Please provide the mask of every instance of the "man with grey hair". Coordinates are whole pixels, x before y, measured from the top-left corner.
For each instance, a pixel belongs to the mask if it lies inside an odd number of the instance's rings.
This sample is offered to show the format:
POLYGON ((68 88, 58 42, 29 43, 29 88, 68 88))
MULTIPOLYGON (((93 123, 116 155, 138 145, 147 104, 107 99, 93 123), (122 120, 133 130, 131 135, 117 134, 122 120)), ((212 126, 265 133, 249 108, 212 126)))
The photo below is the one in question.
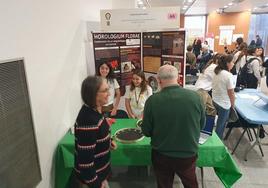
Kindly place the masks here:
POLYGON ((199 138, 201 129, 203 128, 205 121, 205 109, 200 97, 196 92, 182 88, 178 84, 178 71, 173 65, 163 65, 158 72, 158 78, 161 89, 161 91, 151 96, 145 103, 144 116, 142 126, 142 131, 145 136, 151 137, 152 155, 152 162, 157 181, 158 188, 172 188, 175 172, 180 178, 185 188, 197 188, 198 186, 195 172, 199 138))

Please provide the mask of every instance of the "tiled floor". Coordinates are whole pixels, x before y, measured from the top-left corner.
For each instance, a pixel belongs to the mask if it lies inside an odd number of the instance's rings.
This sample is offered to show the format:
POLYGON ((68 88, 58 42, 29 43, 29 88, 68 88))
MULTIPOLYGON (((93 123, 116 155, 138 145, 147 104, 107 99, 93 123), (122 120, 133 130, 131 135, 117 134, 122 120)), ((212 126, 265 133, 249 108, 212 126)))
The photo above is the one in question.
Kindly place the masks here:
MULTIPOLYGON (((261 157, 260 149, 256 146, 248 155, 248 161, 244 161, 243 157, 245 149, 250 145, 247 135, 245 134, 233 157, 237 163, 243 175, 233 186, 235 188, 268 188, 268 135, 263 139, 261 140, 262 144, 262 148, 264 153, 264 157, 261 157)), ((120 168, 113 168, 113 176, 109 183, 111 188, 156 188, 155 178, 151 169, 149 177, 146 173, 146 168, 142 169, 130 168, 124 167, 120 168)), ((204 168, 204 180, 205 188, 220 188, 224 186, 222 184, 214 172, 213 168, 204 168)), ((225 143, 229 150, 231 152, 238 138, 241 133, 241 129, 234 129, 228 139, 225 143)), ((183 186, 180 182, 179 178, 175 176, 174 188, 183 188, 183 186)), ((200 169, 197 168, 197 175, 200 183, 200 169)), ((266 133, 268 129, 267 125, 266 131, 266 133)), ((201 188, 201 182, 200 185, 201 188)))

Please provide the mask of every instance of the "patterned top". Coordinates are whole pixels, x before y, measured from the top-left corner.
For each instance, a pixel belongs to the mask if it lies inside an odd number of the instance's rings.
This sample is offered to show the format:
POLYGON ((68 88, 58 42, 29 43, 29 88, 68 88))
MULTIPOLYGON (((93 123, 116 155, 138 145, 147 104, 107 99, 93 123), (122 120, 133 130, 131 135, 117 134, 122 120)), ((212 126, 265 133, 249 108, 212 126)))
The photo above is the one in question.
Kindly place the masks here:
POLYGON ((83 105, 80 111, 76 120, 75 129, 75 152, 74 156, 75 160, 74 168, 77 178, 83 183, 87 184, 91 188, 98 188, 101 186, 101 182, 107 178, 111 173, 110 164, 110 144, 111 140, 110 133, 110 128, 106 120, 100 113, 89 107, 83 105))

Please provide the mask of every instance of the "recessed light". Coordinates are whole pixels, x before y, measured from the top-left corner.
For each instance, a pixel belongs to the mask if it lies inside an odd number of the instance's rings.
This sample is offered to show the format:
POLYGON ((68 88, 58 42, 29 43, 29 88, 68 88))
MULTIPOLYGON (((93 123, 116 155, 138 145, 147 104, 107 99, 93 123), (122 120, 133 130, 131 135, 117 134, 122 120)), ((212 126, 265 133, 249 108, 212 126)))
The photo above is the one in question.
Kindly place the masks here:
POLYGON ((224 8, 228 8, 227 4, 226 6, 225 4, 224 8))
POLYGON ((254 10, 258 9, 258 7, 254 7, 254 10))
POLYGON ((230 6, 231 6, 234 4, 232 3, 227 4, 230 6))
POLYGON ((193 2, 193 0, 188 0, 189 3, 193 2))

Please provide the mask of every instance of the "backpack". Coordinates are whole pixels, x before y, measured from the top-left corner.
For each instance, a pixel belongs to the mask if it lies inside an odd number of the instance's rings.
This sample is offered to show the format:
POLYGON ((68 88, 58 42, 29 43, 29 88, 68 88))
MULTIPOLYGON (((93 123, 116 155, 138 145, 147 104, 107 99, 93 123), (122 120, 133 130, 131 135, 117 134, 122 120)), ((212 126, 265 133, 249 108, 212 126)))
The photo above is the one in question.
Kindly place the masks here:
POLYGON ((252 58, 248 60, 246 60, 246 64, 241 68, 240 67, 239 71, 237 75, 237 78, 236 87, 242 86, 246 88, 247 88, 250 82, 252 82, 252 77, 254 80, 254 76, 257 81, 257 79, 254 75, 254 73, 249 73, 249 66, 248 66, 252 61, 257 60, 259 59, 257 58, 252 58))

